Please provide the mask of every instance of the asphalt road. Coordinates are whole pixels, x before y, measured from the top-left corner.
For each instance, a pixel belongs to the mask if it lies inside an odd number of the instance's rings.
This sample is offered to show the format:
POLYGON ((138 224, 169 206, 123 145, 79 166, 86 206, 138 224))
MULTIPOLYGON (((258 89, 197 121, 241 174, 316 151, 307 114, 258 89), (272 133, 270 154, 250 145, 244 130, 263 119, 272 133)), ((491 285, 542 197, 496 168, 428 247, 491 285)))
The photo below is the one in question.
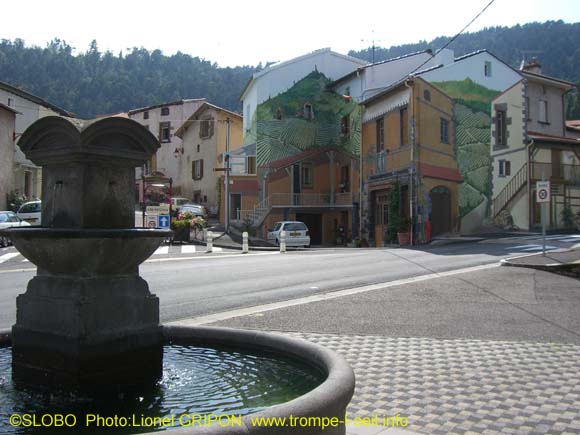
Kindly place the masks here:
MULTIPOLYGON (((141 274, 149 283, 152 292, 159 296, 161 303, 161 320, 166 322, 188 318, 239 308, 292 299, 323 292, 385 282, 422 275, 497 262, 502 258, 536 252, 538 248, 537 239, 506 239, 414 249, 330 249, 290 252, 285 254, 273 253, 254 253, 243 255, 236 252, 225 252, 209 255, 201 253, 189 255, 177 251, 155 255, 141 266, 141 274)), ((15 322, 15 297, 25 290, 26 284, 35 274, 35 269, 21 257, 12 257, 4 261, 6 254, 15 253, 14 248, 0 249, 0 328, 9 328, 15 322)), ((560 239, 553 238, 549 242, 550 247, 567 248, 580 240, 563 235, 560 239)))

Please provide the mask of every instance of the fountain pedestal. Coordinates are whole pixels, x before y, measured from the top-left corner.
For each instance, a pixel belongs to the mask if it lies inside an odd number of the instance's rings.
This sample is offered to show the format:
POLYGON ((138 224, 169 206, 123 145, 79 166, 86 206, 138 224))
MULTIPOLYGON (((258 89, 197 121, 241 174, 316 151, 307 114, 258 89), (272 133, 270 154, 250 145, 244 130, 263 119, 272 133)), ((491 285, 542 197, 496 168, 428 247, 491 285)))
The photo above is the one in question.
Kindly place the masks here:
POLYGON ((138 266, 153 253, 170 231, 134 229, 134 168, 146 162, 159 146, 154 136, 136 122, 122 118, 107 118, 93 123, 48 116, 31 125, 18 143, 28 158, 43 168, 42 228, 17 228, 24 231, 10 231, 14 246, 38 268, 37 275, 29 282, 26 292, 17 298, 17 318, 12 330, 13 358, 13 375, 15 380, 26 383, 79 388, 150 384, 161 376, 163 338, 159 318, 159 300, 150 292, 146 281, 139 277, 138 266))

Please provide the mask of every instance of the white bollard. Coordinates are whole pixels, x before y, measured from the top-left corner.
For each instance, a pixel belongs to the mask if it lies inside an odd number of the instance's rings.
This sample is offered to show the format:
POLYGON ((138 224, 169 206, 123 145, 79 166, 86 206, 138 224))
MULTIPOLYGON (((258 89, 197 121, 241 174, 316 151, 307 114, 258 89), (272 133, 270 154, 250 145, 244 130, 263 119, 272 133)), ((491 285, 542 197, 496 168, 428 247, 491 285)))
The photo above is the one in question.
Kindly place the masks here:
POLYGON ((281 253, 285 253, 286 251, 286 231, 281 231, 280 234, 280 240, 279 238, 280 246, 280 251, 281 253))
POLYGON ((212 253, 213 251, 213 235, 212 231, 207 231, 206 238, 206 252, 208 253, 212 253))
POLYGON ((249 249, 248 244, 248 234, 247 232, 243 232, 242 235, 243 240, 242 247, 242 253, 248 253, 249 249))

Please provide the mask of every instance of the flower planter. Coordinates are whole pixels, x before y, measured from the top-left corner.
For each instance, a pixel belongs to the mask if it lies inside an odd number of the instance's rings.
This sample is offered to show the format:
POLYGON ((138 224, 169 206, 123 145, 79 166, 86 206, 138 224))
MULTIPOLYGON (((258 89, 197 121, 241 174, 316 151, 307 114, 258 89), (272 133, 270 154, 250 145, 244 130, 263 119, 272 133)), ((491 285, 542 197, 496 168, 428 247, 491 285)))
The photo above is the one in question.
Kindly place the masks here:
POLYGON ((410 244, 410 233, 408 232, 398 232, 397 234, 399 245, 406 245, 410 244))
POLYGON ((179 228, 173 230, 173 242, 184 242, 189 243, 191 239, 190 238, 190 228, 191 227, 188 226, 179 228))

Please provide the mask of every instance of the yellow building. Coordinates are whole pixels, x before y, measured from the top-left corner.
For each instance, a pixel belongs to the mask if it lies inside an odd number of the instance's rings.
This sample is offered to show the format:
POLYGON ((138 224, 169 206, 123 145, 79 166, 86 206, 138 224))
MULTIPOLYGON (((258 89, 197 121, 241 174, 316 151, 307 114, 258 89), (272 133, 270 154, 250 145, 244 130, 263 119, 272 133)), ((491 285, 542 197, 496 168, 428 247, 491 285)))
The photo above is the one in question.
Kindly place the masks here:
POLYGON ((361 227, 363 237, 379 246, 387 239, 393 239, 393 234, 387 234, 387 229, 394 218, 390 214, 397 208, 404 221, 408 220, 406 227, 410 229, 410 242, 422 243, 434 236, 459 230, 458 187, 463 180, 457 168, 455 144, 455 130, 453 122, 453 99, 421 78, 411 77, 362 102, 365 108, 362 130, 362 175, 361 179, 362 189, 361 227), (391 189, 400 185, 399 203, 398 207, 389 204, 391 189))

